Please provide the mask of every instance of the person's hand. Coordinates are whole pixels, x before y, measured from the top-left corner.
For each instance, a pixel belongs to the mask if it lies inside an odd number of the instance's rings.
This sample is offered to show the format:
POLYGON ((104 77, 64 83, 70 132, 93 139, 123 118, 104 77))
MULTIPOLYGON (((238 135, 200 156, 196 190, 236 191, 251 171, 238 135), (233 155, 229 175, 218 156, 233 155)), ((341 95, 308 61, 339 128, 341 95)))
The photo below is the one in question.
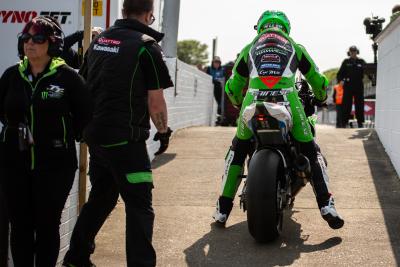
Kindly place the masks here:
POLYGON ((168 126, 167 132, 163 133, 157 132, 154 137, 153 140, 156 141, 160 141, 160 145, 159 150, 153 155, 159 155, 165 152, 167 149, 169 145, 169 139, 171 135, 172 131, 168 126))
POLYGON ((92 39, 93 39, 97 36, 102 32, 103 32, 103 29, 100 27, 93 27, 91 31, 92 35, 92 39))

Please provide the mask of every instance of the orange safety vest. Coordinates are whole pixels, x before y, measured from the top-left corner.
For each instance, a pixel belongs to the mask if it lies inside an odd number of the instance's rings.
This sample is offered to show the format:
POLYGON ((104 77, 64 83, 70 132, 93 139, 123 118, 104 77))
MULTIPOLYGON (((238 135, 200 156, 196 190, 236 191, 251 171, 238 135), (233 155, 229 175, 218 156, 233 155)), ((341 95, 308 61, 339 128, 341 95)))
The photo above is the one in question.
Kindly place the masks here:
POLYGON ((339 84, 338 84, 334 86, 335 94, 335 103, 340 105, 341 103, 342 105, 343 97, 343 86, 342 86, 339 84))

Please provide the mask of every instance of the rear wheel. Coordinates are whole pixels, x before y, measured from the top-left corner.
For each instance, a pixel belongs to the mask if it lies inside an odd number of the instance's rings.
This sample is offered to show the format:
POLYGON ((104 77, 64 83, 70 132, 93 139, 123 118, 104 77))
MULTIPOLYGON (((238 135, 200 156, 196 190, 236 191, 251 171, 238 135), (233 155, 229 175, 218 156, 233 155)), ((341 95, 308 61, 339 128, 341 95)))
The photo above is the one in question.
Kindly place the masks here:
POLYGON ((282 209, 281 211, 282 200, 280 196, 280 187, 279 170, 281 161, 280 157, 275 151, 267 149, 263 149, 254 154, 250 162, 248 174, 247 178, 246 197, 247 214, 248 228, 251 235, 259 242, 265 243, 276 239, 280 234, 282 227, 282 209))

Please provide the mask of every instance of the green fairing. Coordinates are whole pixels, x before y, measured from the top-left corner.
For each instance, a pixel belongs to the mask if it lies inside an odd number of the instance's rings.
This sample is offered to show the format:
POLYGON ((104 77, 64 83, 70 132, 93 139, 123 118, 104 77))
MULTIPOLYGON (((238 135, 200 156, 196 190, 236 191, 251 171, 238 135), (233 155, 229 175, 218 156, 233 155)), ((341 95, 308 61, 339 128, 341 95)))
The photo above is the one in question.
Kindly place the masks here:
MULTIPOLYGON (((266 29, 258 34, 256 38, 242 50, 232 70, 232 75, 226 84, 225 90, 229 98, 234 105, 242 105, 238 122, 237 132, 236 134, 239 139, 244 140, 250 139, 253 135, 250 129, 247 127, 242 119, 242 114, 244 109, 253 102, 254 96, 247 93, 243 100, 242 92, 250 77, 244 77, 237 72, 237 66, 242 59, 248 64, 250 50, 255 42, 258 40, 261 35, 267 32, 275 32, 287 38, 294 47, 296 55, 298 61, 307 60, 310 66, 307 72, 302 74, 310 84, 317 99, 322 101, 326 99, 327 95, 325 89, 328 84, 327 78, 319 72, 315 64, 303 46, 296 43, 284 32, 278 29, 266 29)), ((291 131, 295 139, 301 142, 308 142, 314 139, 313 137, 308 119, 304 113, 304 109, 301 103, 296 90, 287 95, 290 106, 293 122, 293 127, 291 131)), ((280 81, 274 85, 271 89, 294 88, 295 82, 295 74, 290 77, 281 77, 280 81)), ((259 77, 253 77, 249 82, 249 87, 255 89, 266 90, 270 89, 263 83, 259 77)))

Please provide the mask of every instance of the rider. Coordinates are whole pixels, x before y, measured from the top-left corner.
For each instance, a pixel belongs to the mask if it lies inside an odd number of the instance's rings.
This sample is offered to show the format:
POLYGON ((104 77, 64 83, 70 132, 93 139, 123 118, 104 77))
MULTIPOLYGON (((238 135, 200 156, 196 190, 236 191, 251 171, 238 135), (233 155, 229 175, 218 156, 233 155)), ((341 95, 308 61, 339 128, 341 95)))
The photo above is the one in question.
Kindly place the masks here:
POLYGON ((223 177, 222 193, 217 202, 216 212, 213 216, 216 222, 224 225, 231 211, 233 204, 233 200, 241 180, 240 176, 242 172, 245 159, 252 149, 252 133, 243 120, 242 115, 245 107, 252 103, 254 97, 251 92, 255 90, 264 90, 288 88, 292 90, 287 96, 289 102, 293 120, 293 126, 291 133, 300 152, 310 160, 312 174, 311 181, 322 217, 326 220, 331 228, 338 229, 342 227, 344 222, 335 209, 333 196, 328 189, 328 182, 329 178, 326 171, 326 165, 315 141, 309 124, 296 90, 293 89, 295 84, 295 73, 298 68, 311 85, 317 104, 323 104, 327 98, 326 88, 328 84, 327 78, 321 74, 304 47, 294 42, 290 36, 290 22, 284 13, 279 11, 265 11, 259 19, 255 28, 258 34, 241 52, 234 66, 232 75, 226 84, 225 90, 232 104, 241 108, 236 135, 225 159, 225 171, 223 177), (243 98, 242 89, 248 84, 249 89, 243 98))

